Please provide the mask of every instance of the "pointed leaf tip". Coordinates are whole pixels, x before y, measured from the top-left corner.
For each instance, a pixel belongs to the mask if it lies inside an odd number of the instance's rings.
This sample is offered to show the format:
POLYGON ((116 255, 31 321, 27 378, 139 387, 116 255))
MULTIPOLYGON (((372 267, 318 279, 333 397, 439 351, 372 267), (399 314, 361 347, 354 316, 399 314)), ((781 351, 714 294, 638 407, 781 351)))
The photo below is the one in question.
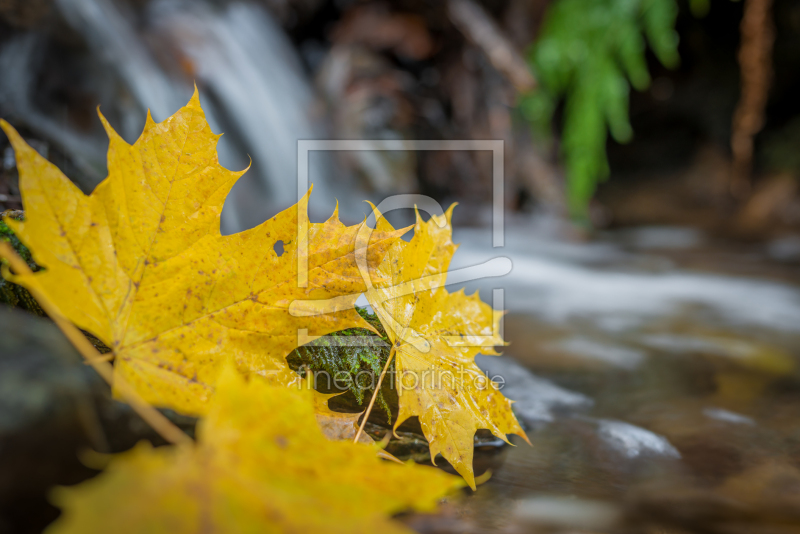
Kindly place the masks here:
POLYGON ((330 217, 329 216, 328 222, 338 222, 340 221, 339 216, 339 202, 337 198, 336 200, 336 204, 334 209, 330 217))
POLYGON ((458 205, 458 202, 455 202, 450 205, 450 207, 446 210, 445 215, 447 224, 452 224, 452 216, 454 212, 455 207, 458 205))
POLYGON ((155 127, 156 123, 153 118, 150 109, 148 109, 146 115, 145 125, 144 130, 146 131, 155 127))
MULTIPOLYGON (((110 124, 110 123, 101 111, 98 105, 97 112, 99 117, 108 137, 110 142, 117 142, 121 141, 127 145, 128 144, 116 131, 110 124)), ((148 119, 150 114, 148 109, 148 119)))
POLYGON ((189 101, 188 105, 195 105, 199 107, 202 107, 200 101, 199 91, 196 82, 195 82, 192 96, 189 101))
POLYGON ((5 133, 15 150, 17 150, 20 143, 24 143, 26 144, 15 128, 9 123, 3 119, 0 119, 0 127, 5 133))

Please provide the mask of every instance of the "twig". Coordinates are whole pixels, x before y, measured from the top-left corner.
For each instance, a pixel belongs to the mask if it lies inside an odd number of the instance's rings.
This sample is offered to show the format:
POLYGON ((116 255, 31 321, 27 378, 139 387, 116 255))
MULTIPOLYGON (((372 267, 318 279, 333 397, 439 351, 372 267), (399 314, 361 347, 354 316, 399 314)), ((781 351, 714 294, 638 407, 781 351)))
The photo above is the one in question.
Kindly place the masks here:
POLYGON ((771 13, 772 0, 746 0, 740 29, 741 33, 741 44, 738 56, 741 73, 741 96, 734 113, 731 143, 733 158, 731 182, 731 194, 741 197, 749 191, 753 157, 753 137, 763 128, 764 112, 767 102, 772 73, 771 62, 771 53, 774 40, 774 30, 771 13))
POLYGON ((363 431, 374 404, 382 383, 382 381, 394 356, 396 350, 397 342, 393 345, 386 363, 380 375, 376 386, 357 433, 355 434, 354 443, 358 442, 360 436, 363 431))
POLYGON ((508 79, 517 91, 526 92, 535 88, 537 83, 527 64, 515 47, 503 34, 496 24, 481 6, 470 0, 449 0, 447 4, 449 17, 454 24, 465 36, 469 40, 484 52, 495 69, 508 79))
POLYGON ((113 352, 109 354, 101 354, 98 358, 94 358, 90 359, 86 358, 84 362, 85 365, 90 365, 94 362, 109 362, 114 359, 113 352))
MULTIPOLYGON (((83 357, 110 386, 114 383, 113 368, 78 329, 67 318, 63 316, 58 308, 39 287, 33 273, 29 267, 8 243, 0 241, 0 257, 5 258, 17 275, 26 277, 29 282, 26 287, 35 298, 44 311, 49 315, 83 357)), ((191 443, 192 439, 170 421, 160 412, 148 403, 124 381, 117 376, 115 385, 122 398, 160 435, 167 441, 174 444, 191 443)))

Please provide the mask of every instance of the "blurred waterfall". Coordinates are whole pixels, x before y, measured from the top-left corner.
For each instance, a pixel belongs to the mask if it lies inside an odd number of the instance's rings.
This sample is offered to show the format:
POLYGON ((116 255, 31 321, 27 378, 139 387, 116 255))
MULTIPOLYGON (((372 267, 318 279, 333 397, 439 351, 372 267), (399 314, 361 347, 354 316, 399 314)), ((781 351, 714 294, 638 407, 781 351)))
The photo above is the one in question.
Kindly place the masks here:
POLYGON ((133 14, 124 14, 113 0, 56 0, 57 6, 68 23, 84 37, 96 56, 115 69, 138 103, 146 109, 150 109, 156 122, 168 117, 185 102, 175 84, 158 65, 136 31, 132 23, 133 14))
MULTIPOLYGON (((187 2, 183 0, 156 0, 149 6, 148 17, 154 31, 181 55, 182 62, 215 99, 226 121, 224 130, 234 129, 253 159, 253 169, 261 176, 266 195, 254 196, 254 191, 241 188, 232 192, 237 208, 234 226, 238 229, 263 221, 264 208, 257 204, 268 198, 271 207, 287 207, 297 201, 297 140, 323 137, 310 114, 314 104, 314 95, 294 48, 280 27, 263 7, 247 3, 234 3, 221 11, 204 2, 187 2)), ((319 164, 312 167, 315 199, 330 197, 324 168, 319 164)))
MULTIPOLYGON (((253 226, 297 201, 297 139, 318 139, 326 137, 312 116, 315 100, 313 90, 292 43, 263 6, 245 1, 220 3, 212 0, 153 0, 136 12, 127 4, 114 0, 55 0, 56 6, 69 26, 86 42, 88 53, 72 48, 69 53, 79 55, 83 78, 69 81, 97 96, 104 114, 129 142, 140 135, 146 109, 150 109, 155 121, 163 121, 188 101, 194 82, 199 87, 204 108, 213 131, 225 134, 218 146, 221 163, 232 170, 253 166, 232 190, 223 212, 222 225, 225 234, 253 226)), ((47 101, 47 110, 37 108, 37 79, 44 69, 53 68, 40 53, 50 42, 45 34, 32 33, 15 36, 0 55, 5 81, 0 80, 0 105, 16 120, 63 150, 87 176, 89 189, 102 178, 106 141, 98 120, 92 119, 90 132, 83 132, 67 119, 68 112, 63 103, 47 101), (64 116, 60 122, 51 118, 54 112, 64 116)), ((335 200, 329 184, 330 164, 315 155, 310 178, 315 187, 312 211, 329 215, 335 200)))
POLYGON ((41 111, 34 105, 32 97, 35 92, 36 72, 30 68, 31 64, 40 63, 45 43, 42 35, 32 33, 15 36, 6 42, 0 53, 0 100, 3 110, 11 110, 13 114, 7 119, 22 121, 27 127, 52 143, 64 152, 70 155, 71 160, 82 173, 75 182, 85 190, 91 190, 103 177, 105 170, 105 157, 103 146, 88 136, 77 133, 46 113, 41 111))

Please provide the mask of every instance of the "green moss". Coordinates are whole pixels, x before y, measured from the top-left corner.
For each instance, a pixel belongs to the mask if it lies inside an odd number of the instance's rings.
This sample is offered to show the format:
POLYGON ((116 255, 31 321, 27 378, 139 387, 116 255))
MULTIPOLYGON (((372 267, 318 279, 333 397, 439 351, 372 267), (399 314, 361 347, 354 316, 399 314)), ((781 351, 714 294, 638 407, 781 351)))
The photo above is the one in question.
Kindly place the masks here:
MULTIPOLYGON (((22 308, 32 312, 38 315, 44 315, 44 312, 27 290, 0 277, 0 303, 4 303, 14 307, 22 308)), ((34 272, 41 269, 34 261, 30 252, 3 220, 0 220, 0 240, 8 242, 29 266, 34 272)), ((21 212, 6 212, 5 215, 22 221, 21 212)))
MULTIPOLYGON (((333 390, 350 390, 360 406, 370 398, 382 370, 388 358, 391 344, 377 316, 363 308, 355 307, 359 314, 378 331, 379 335, 367 329, 356 328, 340 331, 298 348, 287 357, 290 366, 305 377, 305 369, 312 370, 317 378, 317 384, 325 387, 330 384, 333 390), (320 376, 329 376, 330 380, 325 380, 320 376)), ((394 363, 392 363, 378 393, 376 401, 391 421, 391 411, 386 399, 393 384, 394 370, 394 363)))

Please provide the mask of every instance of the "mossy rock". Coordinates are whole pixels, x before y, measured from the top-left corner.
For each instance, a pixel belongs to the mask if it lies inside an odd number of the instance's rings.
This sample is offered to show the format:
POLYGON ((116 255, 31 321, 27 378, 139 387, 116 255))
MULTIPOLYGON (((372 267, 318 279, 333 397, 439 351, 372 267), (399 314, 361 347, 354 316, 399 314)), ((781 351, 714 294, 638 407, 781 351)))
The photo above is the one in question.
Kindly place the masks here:
MULTIPOLYGON (((304 376, 309 369, 314 373, 316 388, 321 391, 330 392, 348 392, 342 398, 336 397, 331 402, 361 412, 374 392, 374 388, 389 356, 391 343, 377 316, 366 308, 355 307, 358 312, 376 331, 361 328, 353 328, 333 333, 296 349, 287 358, 290 367, 304 376)), ((392 418, 393 412, 397 414, 397 399, 394 390, 394 364, 392 361, 376 398, 376 407, 381 409, 388 423, 392 418)))
MULTIPOLYGON (((4 303, 14 307, 21 308, 40 316, 44 314, 43 310, 27 290, 0 277, 0 303, 4 303)), ((9 243, 34 272, 41 269, 34 261, 30 252, 9 227, 5 222, 6 217, 20 221, 24 219, 24 215, 22 211, 8 210, 2 213, 2 218, 0 218, 0 239, 9 243)))

